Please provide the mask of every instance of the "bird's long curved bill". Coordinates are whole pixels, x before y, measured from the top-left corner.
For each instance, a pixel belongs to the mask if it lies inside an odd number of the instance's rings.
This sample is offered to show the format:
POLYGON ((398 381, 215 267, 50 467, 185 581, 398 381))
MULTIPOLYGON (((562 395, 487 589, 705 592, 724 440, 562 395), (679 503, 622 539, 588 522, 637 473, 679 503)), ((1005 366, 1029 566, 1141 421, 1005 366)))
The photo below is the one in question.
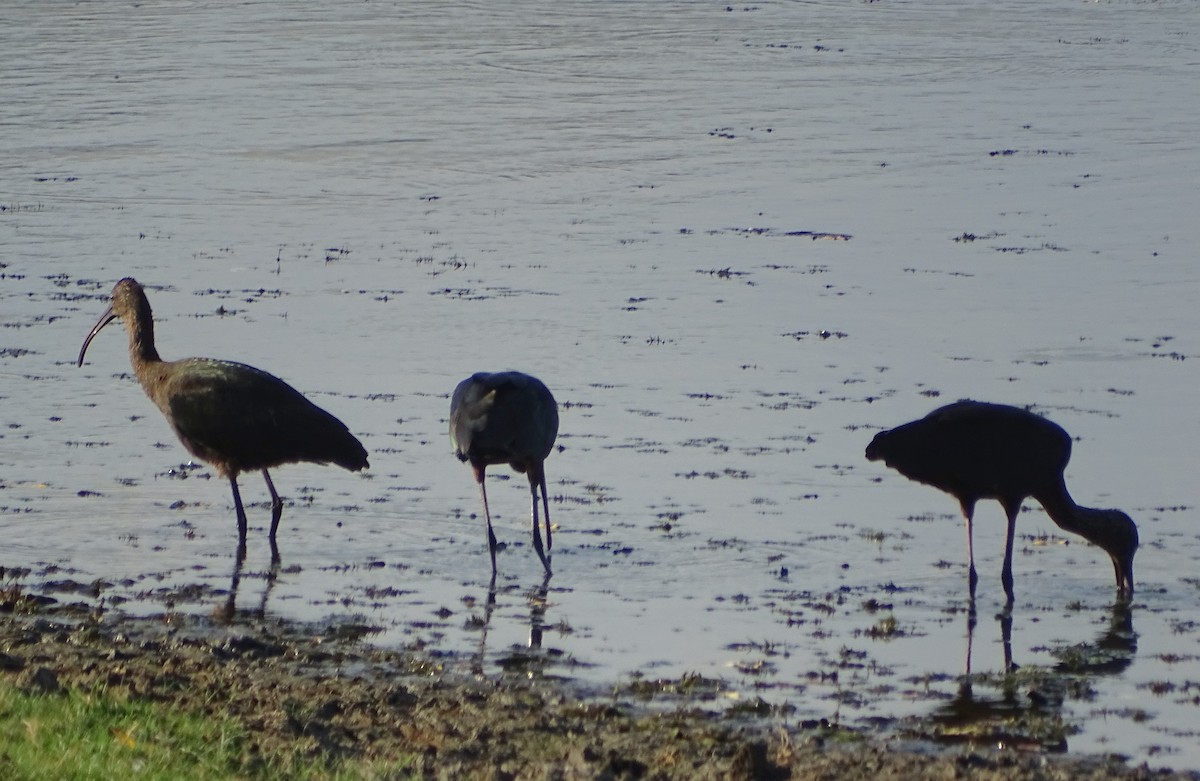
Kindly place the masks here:
POLYGON ((117 317, 111 304, 97 321, 85 339, 82 346, 78 357, 77 366, 83 366, 85 354, 91 340, 109 323, 117 317))

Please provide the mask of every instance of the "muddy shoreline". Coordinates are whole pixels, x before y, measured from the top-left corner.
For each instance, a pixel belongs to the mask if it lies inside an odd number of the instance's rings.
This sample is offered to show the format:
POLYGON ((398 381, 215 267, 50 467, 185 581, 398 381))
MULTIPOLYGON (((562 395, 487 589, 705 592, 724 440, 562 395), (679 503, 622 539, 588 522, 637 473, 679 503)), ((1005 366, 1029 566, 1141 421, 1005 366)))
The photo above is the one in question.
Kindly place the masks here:
POLYGON ((492 676, 455 672, 433 655, 372 647, 359 626, 331 624, 311 626, 240 614, 231 621, 169 613, 138 619, 82 602, 69 604, 10 583, 0 595, 0 670, 9 684, 53 697, 67 690, 95 691, 170 703, 193 712, 235 718, 253 737, 245 755, 246 771, 253 768, 256 755, 287 753, 332 765, 344 758, 409 761, 412 777, 434 779, 940 779, 1199 779, 1200 775, 1130 766, 1118 758, 1060 755, 1037 750, 1004 750, 968 743, 951 749, 809 721, 798 723, 770 709, 738 708, 719 713, 677 686, 667 709, 625 689, 598 696, 577 691, 562 681, 515 670, 492 676))

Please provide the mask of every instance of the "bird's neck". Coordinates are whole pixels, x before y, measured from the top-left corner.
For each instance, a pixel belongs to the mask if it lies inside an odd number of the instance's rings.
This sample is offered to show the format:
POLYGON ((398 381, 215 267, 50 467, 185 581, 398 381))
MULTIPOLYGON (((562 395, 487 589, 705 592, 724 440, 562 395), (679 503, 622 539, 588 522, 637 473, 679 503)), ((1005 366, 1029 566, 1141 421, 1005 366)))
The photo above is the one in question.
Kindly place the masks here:
POLYGON ((140 309, 131 317, 124 318, 129 337, 131 363, 135 373, 139 378, 151 367, 162 362, 155 345, 154 337, 153 318, 147 302, 144 309, 140 309))
POLYGON ((1107 541, 1112 537, 1112 533, 1109 511, 1085 507, 1077 504, 1066 489, 1064 482, 1060 481, 1051 491, 1036 497, 1052 520, 1063 530, 1081 536, 1091 542, 1107 549, 1107 541))

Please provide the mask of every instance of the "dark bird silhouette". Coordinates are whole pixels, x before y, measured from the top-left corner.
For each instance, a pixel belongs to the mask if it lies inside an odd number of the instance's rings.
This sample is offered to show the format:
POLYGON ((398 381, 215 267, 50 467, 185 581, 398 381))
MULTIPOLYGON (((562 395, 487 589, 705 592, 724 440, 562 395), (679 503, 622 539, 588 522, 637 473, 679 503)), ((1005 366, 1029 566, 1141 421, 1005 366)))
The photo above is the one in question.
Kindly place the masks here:
POLYGON ((909 478, 942 490, 958 498, 967 524, 970 595, 973 603, 977 578, 973 559, 972 522, 975 503, 981 499, 996 499, 1003 505, 1008 521, 1002 579, 1009 606, 1013 600, 1012 552, 1016 517, 1026 496, 1037 499, 1058 527, 1081 536, 1105 550, 1112 558, 1118 591, 1121 597, 1132 597, 1134 586, 1132 563, 1139 542, 1136 526, 1127 514, 1117 509, 1094 509, 1077 505, 1066 489, 1063 472, 1070 458, 1071 438, 1060 426, 1020 408, 967 400, 941 407, 923 418, 877 434, 866 450, 868 460, 881 460, 909 478))
POLYGON ((498 373, 477 373, 458 384, 452 396, 449 430, 455 454, 460 460, 471 464, 483 500, 493 574, 495 573, 497 541, 492 528, 485 487, 485 468, 490 465, 508 463, 514 470, 527 474, 532 496, 532 533, 534 546, 548 575, 552 572, 547 552, 552 545, 544 463, 553 448, 558 429, 557 405, 551 393, 541 381, 527 374, 511 371, 498 373), (538 492, 540 486, 547 547, 544 551, 538 521, 538 492))
POLYGON ((152 310, 142 286, 132 278, 124 278, 114 286, 111 303, 84 340, 77 363, 82 366, 89 343, 111 320, 121 319, 128 333, 132 369, 149 398, 156 404, 186 449, 195 457, 211 464, 218 474, 229 479, 236 508, 239 534, 238 562, 245 556, 247 521, 236 480, 239 472, 261 470, 272 498, 272 520, 269 537, 274 559, 279 559, 275 539, 283 505, 267 469, 293 462, 333 463, 354 472, 368 467, 367 452, 341 421, 308 401, 303 395, 277 377, 248 365, 200 357, 164 362, 155 348, 152 310))

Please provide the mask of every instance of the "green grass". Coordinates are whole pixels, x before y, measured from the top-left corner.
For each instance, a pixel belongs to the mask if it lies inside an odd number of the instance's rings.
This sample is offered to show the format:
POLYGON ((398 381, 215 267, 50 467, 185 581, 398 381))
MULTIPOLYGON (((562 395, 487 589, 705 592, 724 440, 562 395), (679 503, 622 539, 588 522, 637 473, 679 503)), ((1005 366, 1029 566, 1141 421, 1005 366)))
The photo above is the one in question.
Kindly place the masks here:
POLYGON ((56 695, 27 694, 0 679, 0 777, 8 781, 146 779, 150 781, 187 781, 191 779, 326 779, 333 781, 407 778, 400 766, 352 760, 337 763, 297 751, 288 755, 262 756, 247 750, 250 744, 245 729, 232 720, 215 720, 178 711, 167 706, 103 695, 72 692, 56 695))

